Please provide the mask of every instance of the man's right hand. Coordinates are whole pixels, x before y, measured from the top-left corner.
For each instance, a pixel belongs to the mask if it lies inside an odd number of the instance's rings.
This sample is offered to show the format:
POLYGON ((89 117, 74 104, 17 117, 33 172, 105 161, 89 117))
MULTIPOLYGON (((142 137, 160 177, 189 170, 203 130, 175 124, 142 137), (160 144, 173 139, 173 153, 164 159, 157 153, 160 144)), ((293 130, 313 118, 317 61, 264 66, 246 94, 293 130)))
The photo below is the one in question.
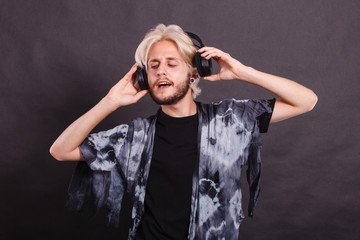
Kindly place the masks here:
POLYGON ((120 107, 136 103, 138 100, 145 96, 148 92, 148 90, 146 90, 138 91, 138 86, 137 82, 134 86, 135 77, 135 73, 137 68, 137 64, 134 64, 130 70, 118 83, 113 86, 105 97, 105 98, 110 105, 114 108, 114 110, 120 107))

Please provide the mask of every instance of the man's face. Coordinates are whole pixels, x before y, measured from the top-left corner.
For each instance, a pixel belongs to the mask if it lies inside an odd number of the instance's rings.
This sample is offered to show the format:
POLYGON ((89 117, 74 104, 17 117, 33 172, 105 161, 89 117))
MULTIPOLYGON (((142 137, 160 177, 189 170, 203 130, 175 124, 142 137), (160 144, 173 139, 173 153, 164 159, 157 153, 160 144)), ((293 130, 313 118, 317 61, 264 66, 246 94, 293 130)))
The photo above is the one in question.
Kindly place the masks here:
POLYGON ((175 104, 186 96, 191 98, 190 81, 190 77, 189 70, 185 61, 179 52, 177 46, 174 42, 165 40, 155 43, 150 49, 148 57, 148 80, 151 96, 155 102, 161 105, 168 105, 175 104))

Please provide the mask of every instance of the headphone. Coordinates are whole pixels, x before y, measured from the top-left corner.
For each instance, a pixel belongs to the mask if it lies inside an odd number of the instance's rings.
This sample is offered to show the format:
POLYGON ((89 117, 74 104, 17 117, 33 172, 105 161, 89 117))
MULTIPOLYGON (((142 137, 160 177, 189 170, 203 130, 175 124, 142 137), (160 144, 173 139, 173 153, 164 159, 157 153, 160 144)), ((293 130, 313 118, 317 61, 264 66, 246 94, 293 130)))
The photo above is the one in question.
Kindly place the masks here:
MULTIPOLYGON (((195 53, 194 58, 195 65, 199 74, 201 77, 208 76, 212 74, 212 64, 211 59, 208 60, 201 56, 202 55, 198 52, 195 53)), ((139 66, 138 65, 136 72, 136 82, 138 82, 140 89, 141 90, 145 90, 149 89, 149 88, 146 69, 139 66)), ((200 38, 195 34, 190 32, 186 32, 189 37, 195 40, 199 43, 199 45, 193 44, 199 49, 203 47, 204 47, 204 45, 200 38)))

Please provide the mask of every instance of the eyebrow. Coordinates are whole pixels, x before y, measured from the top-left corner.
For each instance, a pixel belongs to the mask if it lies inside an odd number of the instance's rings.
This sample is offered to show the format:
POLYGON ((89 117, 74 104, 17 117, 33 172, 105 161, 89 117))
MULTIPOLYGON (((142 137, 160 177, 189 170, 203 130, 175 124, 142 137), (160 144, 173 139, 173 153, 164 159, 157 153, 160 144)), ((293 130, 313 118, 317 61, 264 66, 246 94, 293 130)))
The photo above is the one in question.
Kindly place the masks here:
MULTIPOLYGON (((166 60, 170 60, 171 61, 172 60, 179 61, 179 59, 174 57, 167 57, 166 60)), ((149 59, 149 63, 158 62, 160 62, 160 60, 155 58, 150 60, 149 59)))

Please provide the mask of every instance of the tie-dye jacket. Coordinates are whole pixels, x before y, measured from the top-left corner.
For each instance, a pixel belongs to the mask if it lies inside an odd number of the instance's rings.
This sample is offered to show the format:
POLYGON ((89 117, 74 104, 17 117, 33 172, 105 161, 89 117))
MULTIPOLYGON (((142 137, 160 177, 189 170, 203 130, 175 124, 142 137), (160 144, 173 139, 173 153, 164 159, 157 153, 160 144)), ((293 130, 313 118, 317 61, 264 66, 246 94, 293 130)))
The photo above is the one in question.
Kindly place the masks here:
MULTIPOLYGON (((240 180, 241 170, 243 166, 247 165, 247 178, 250 189, 249 216, 253 215, 260 188, 259 183, 261 161, 260 156, 261 139, 257 117, 264 113, 271 113, 272 109, 269 105, 269 100, 236 100, 232 99, 210 104, 197 103, 199 121, 198 148, 198 158, 196 170, 193 175, 193 180, 191 210, 188 239, 238 239, 239 226, 244 216, 242 208, 242 197, 240 180)), ((86 161, 78 163, 69 188, 69 196, 68 203, 70 208, 88 215, 94 215, 99 208, 105 206, 109 211, 108 216, 110 228, 119 226, 119 216, 123 194, 125 190, 133 197, 132 220, 132 226, 129 230, 129 239, 135 239, 136 231, 144 211, 144 201, 154 141, 155 125, 157 114, 148 118, 138 118, 127 124, 120 125, 110 130, 89 135, 79 147, 86 161)))

